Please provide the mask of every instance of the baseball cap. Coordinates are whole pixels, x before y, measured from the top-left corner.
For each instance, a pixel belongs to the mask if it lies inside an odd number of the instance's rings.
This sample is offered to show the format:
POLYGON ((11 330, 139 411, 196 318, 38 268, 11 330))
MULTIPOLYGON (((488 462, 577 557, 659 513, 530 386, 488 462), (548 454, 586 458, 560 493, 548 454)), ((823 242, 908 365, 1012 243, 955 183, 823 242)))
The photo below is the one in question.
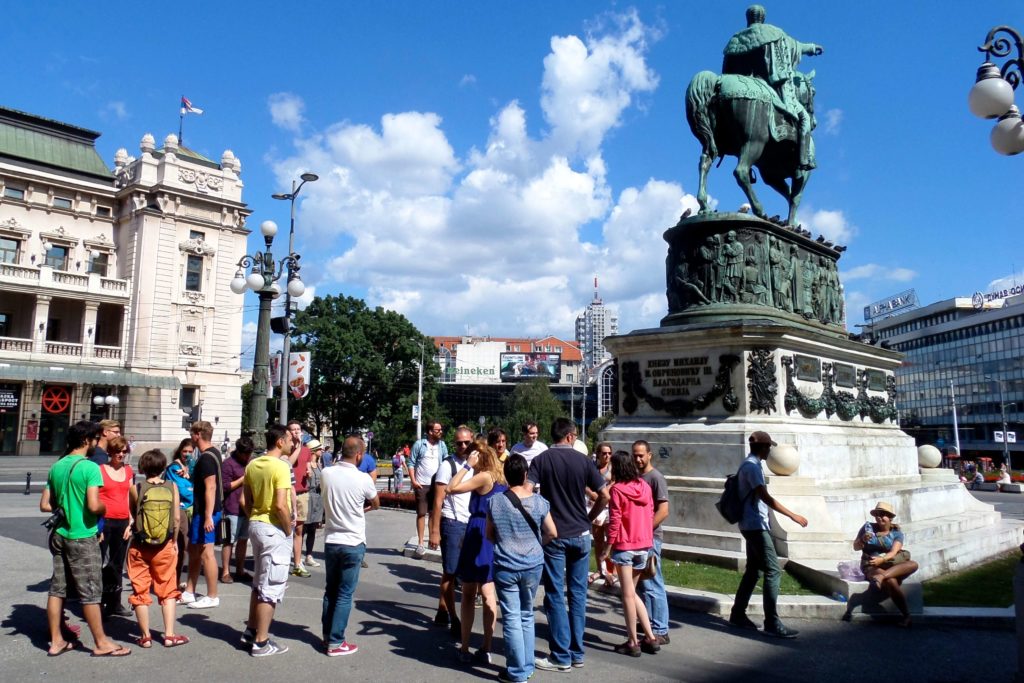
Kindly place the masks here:
POLYGON ((778 445, 770 436, 766 431, 754 431, 748 439, 750 444, 769 444, 773 447, 778 445))

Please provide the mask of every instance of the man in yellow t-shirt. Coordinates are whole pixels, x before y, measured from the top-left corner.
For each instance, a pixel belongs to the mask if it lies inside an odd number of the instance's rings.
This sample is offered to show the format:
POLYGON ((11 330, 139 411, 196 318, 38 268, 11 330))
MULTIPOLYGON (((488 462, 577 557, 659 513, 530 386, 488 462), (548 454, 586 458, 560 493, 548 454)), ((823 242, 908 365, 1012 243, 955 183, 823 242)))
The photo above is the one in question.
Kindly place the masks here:
POLYGON ((250 654, 258 658, 286 652, 288 648, 269 639, 269 629, 277 604, 283 600, 288 578, 292 551, 292 537, 293 529, 291 468, 280 456, 290 454, 294 446, 292 436, 283 425, 273 425, 266 432, 267 453, 251 460, 246 468, 243 482, 245 512, 250 521, 250 538, 255 569, 253 578, 249 617, 242 641, 250 646, 250 654))

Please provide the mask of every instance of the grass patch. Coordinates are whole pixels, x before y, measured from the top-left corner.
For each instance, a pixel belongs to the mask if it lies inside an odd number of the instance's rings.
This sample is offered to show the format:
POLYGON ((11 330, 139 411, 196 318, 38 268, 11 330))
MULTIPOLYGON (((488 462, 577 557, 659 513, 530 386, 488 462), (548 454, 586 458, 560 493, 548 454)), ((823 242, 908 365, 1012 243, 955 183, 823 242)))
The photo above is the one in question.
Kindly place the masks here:
POLYGON ((1015 551, 978 566, 926 581, 922 583, 924 604, 928 606, 973 607, 1007 607, 1013 604, 1012 580, 1021 556, 1015 551))
MULTIPOLYGON (((667 586, 668 585, 734 596, 743 574, 737 571, 712 565, 684 561, 666 560, 661 568, 667 586)), ((783 571, 780 584, 780 595, 816 595, 814 591, 805 588, 792 576, 783 571)), ((759 582, 755 589, 755 594, 760 594, 763 582, 759 582)), ((591 556, 591 571, 596 571, 596 563, 591 556)))

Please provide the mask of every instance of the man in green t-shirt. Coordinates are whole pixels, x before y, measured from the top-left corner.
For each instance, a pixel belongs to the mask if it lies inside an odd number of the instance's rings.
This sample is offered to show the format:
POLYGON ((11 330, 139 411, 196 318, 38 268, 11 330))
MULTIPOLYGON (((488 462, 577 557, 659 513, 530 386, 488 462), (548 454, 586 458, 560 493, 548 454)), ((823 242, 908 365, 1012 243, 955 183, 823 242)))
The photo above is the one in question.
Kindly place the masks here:
POLYGON ((50 468, 39 506, 42 512, 52 512, 59 507, 64 511, 64 519, 51 531, 50 548, 53 559, 53 571, 47 604, 47 616, 51 639, 48 656, 57 656, 74 648, 79 641, 63 637, 62 628, 64 603, 69 585, 73 585, 78 592, 84 615, 95 641, 93 656, 126 656, 132 652, 110 639, 103 630, 100 606, 102 596, 101 557, 97 532, 97 521, 106 511, 98 494, 103 482, 99 466, 87 459, 100 438, 100 426, 94 422, 80 421, 68 429, 67 436, 68 453, 50 468))

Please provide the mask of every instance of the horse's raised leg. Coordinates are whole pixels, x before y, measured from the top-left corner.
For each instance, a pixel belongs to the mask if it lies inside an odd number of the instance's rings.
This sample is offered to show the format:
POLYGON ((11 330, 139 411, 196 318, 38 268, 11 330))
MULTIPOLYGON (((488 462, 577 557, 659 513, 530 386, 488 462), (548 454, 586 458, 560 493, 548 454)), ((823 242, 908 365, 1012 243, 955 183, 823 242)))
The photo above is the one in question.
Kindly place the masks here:
POLYGON ((738 184, 745 194, 751 206, 752 214, 762 218, 766 218, 764 210, 753 189, 751 181, 751 171, 753 162, 759 159, 764 149, 763 141, 747 141, 741 148, 738 155, 738 163, 733 173, 738 184))
POLYGON ((713 160, 704 148, 700 156, 699 167, 699 186, 697 195, 697 199, 699 206, 699 213, 708 213, 707 192, 707 177, 712 164, 713 160))

